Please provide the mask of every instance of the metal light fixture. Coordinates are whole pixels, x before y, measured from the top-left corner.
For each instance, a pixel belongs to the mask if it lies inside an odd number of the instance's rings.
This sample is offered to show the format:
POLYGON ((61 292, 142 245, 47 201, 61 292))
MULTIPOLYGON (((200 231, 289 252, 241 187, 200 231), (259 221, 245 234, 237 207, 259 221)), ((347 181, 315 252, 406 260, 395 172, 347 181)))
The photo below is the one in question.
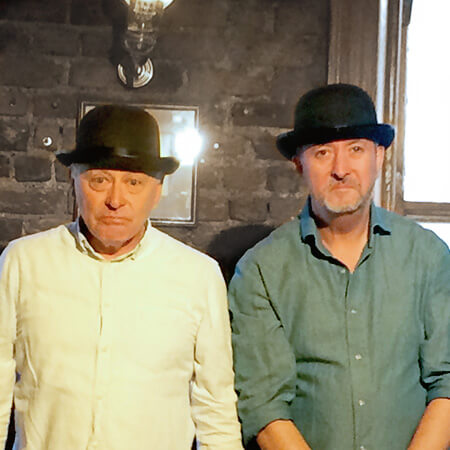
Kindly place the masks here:
POLYGON ((117 74, 122 83, 131 89, 146 86, 153 76, 153 65, 149 56, 156 42, 159 24, 164 9, 171 4, 174 0, 120 0, 120 5, 114 14, 110 13, 113 19, 113 45, 111 55, 111 60, 117 67, 117 74))

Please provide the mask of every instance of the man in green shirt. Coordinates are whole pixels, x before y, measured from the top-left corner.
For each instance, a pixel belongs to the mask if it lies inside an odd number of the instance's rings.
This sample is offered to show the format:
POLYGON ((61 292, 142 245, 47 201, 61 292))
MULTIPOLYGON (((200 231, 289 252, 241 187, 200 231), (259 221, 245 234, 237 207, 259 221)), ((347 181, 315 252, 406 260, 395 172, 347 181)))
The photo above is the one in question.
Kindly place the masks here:
POLYGON ((276 144, 284 156, 292 160, 309 187, 310 197, 299 217, 279 228, 245 254, 237 266, 229 291, 232 320, 236 383, 245 444, 251 446, 255 441, 263 449, 365 450, 446 449, 450 444, 450 351, 449 338, 450 254, 446 245, 433 234, 411 221, 372 205, 372 194, 375 181, 382 167, 385 151, 395 137, 392 126, 378 123, 372 99, 357 86, 339 84, 311 90, 300 99, 296 109, 294 130, 279 136, 276 144))

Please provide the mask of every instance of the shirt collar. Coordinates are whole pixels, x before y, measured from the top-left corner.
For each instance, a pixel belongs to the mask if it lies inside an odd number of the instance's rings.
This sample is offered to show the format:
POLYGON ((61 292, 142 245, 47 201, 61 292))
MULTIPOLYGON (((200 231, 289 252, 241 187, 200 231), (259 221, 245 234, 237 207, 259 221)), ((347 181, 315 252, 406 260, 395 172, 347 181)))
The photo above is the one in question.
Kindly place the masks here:
MULTIPOLYGON (((390 235, 391 231, 391 220, 386 210, 376 206, 372 203, 370 213, 370 228, 368 246, 372 248, 373 242, 373 234, 390 235)), ((300 227, 301 237, 303 241, 307 241, 308 237, 312 236, 317 246, 322 250, 322 244, 315 221, 312 215, 311 202, 310 196, 308 199, 303 209, 300 214, 300 227)))
POLYGON ((128 259, 135 260, 149 245, 150 240, 149 236, 152 232, 152 226, 150 220, 147 220, 146 224, 146 228, 143 236, 135 248, 129 252, 113 259, 107 260, 100 254, 94 250, 81 228, 80 217, 78 217, 75 222, 73 222, 68 226, 69 230, 74 237, 78 248, 81 252, 95 259, 100 260, 114 262, 119 262, 128 259))

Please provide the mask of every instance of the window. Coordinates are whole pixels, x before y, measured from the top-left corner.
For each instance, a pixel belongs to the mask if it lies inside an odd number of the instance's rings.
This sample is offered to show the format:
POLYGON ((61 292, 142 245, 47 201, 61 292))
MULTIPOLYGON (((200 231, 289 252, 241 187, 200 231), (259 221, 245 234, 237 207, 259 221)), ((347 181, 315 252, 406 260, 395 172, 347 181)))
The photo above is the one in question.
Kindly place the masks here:
POLYGON ((358 84, 370 93, 375 101, 379 119, 395 126, 397 131, 394 143, 387 153, 377 201, 386 208, 411 217, 434 231, 450 244, 450 177, 447 173, 450 166, 450 139, 443 134, 439 138, 438 131, 444 132, 450 125, 449 105, 450 91, 448 80, 450 64, 446 55, 449 41, 447 24, 450 18, 450 2, 446 0, 380 0, 369 2, 362 0, 330 0, 331 20, 329 58, 329 82, 346 82, 358 84))

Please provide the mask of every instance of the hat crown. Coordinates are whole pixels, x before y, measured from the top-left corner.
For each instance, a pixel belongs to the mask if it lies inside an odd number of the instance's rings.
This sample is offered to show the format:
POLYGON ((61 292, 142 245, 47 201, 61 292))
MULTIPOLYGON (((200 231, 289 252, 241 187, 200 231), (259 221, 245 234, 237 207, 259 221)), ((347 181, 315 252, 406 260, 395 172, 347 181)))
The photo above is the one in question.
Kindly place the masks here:
POLYGON ((149 114, 141 109, 127 106, 113 105, 105 105, 97 107, 86 114, 81 121, 77 134, 77 149, 81 150, 85 149, 102 147, 114 149, 115 148, 126 150, 128 155, 142 158, 149 157, 160 157, 159 127, 155 119, 149 114))
POLYGON ((318 128, 337 128, 357 126, 373 125, 377 125, 377 118, 375 109, 372 101, 369 95, 363 90, 357 86, 345 84, 335 84, 312 90, 299 99, 295 112, 295 125, 294 127, 296 131, 307 130, 318 128))

